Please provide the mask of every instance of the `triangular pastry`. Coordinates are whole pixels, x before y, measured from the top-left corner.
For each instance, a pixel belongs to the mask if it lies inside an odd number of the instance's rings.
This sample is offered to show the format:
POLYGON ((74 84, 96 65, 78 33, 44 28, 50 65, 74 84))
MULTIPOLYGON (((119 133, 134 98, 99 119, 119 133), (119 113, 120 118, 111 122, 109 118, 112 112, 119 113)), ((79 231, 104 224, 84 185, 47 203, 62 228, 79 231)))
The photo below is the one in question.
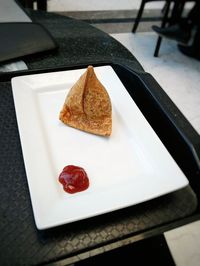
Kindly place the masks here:
POLYGON ((104 86, 100 82, 97 78, 92 66, 88 66, 86 71, 73 86, 66 97, 64 105, 60 113, 59 119, 65 124, 72 127, 94 134, 106 136, 110 136, 112 129, 112 111, 111 102, 108 94, 104 86))

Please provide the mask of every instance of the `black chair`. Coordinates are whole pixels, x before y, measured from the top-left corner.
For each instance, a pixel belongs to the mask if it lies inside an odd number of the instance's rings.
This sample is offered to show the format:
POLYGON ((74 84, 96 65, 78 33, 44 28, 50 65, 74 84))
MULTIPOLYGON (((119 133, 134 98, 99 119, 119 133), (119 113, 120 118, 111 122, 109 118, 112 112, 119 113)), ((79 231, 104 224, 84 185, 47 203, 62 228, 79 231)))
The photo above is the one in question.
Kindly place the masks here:
MULTIPOLYGON (((141 3, 139 10, 137 14, 137 16, 134 24, 132 30, 133 33, 135 33, 137 29, 143 13, 145 7, 145 3, 146 4, 149 2, 154 2, 156 1, 156 2, 160 1, 159 2, 163 1, 166 2, 162 10, 163 13, 167 12, 166 11, 167 6, 168 2, 172 2, 170 0, 142 0, 141 3)), ((172 0, 175 1, 177 0, 172 0)))
POLYGON ((33 9, 34 7, 34 2, 36 2, 36 5, 38 10, 42 10, 47 11, 47 0, 18 0, 22 5, 23 7, 33 9))
MULTIPOLYGON (((194 2, 196 0, 181 0, 183 1, 177 0, 142 0, 137 16, 134 24, 132 30, 133 33, 137 32, 136 31, 142 16, 144 9, 146 3, 156 1, 156 2, 161 1, 166 1, 162 10, 163 16, 161 24, 162 29, 163 28, 165 27, 167 23, 173 23, 176 19, 176 7, 175 9, 176 4, 178 4, 180 5, 179 14, 182 14, 183 9, 186 2, 190 1, 194 2), (171 16, 169 18, 169 14, 171 3, 175 4, 174 5, 174 7, 172 10, 171 16), (181 6, 180 4, 181 2, 181 6)), ((154 52, 154 56, 157 57, 158 55, 162 39, 163 38, 159 36, 157 42, 156 47, 154 52)))

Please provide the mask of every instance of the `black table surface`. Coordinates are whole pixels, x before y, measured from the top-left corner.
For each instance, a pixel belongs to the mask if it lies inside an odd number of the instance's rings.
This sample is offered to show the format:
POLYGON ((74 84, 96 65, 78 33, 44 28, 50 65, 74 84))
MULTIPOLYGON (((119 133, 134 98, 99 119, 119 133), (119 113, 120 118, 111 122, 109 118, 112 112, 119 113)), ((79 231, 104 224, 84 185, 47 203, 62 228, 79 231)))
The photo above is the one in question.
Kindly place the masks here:
POLYGON ((143 68, 133 55, 118 42, 107 34, 93 27, 86 23, 73 19, 49 13, 41 12, 32 12, 30 15, 33 21, 34 22, 38 22, 45 26, 53 36, 59 45, 59 49, 57 53, 48 54, 41 56, 41 55, 29 57, 26 61, 29 69, 37 69, 51 67, 58 67, 77 64, 88 64, 96 62, 112 62, 125 64, 136 70, 141 71, 143 70, 143 68))
MULTIPOLYGON (((58 265, 70 263, 135 241, 149 236, 163 232, 167 229, 172 228, 191 220, 190 217, 194 214, 198 216, 198 199, 194 187, 189 186, 164 196, 140 204, 88 219, 46 230, 37 230, 34 221, 26 176, 18 131, 12 94, 10 78, 20 73, 1 74, 0 91, 1 102, 0 109, 0 178, 1 182, 0 191, 1 202, 0 207, 0 261, 2 265, 32 265, 56 263, 58 265)), ((83 22, 49 13, 29 11, 33 21, 39 22, 48 29, 59 45, 59 51, 26 57, 24 60, 30 70, 22 71, 22 75, 37 71, 46 71, 84 64, 119 64, 127 67, 136 73, 146 76, 142 67, 132 54, 119 43, 108 35, 83 22)), ((172 115, 180 113, 159 86, 158 92, 150 82, 149 89, 172 115)), ((193 143, 200 143, 198 136, 181 115, 177 117, 177 123, 182 126, 193 143)), ((127 82, 128 77, 124 77, 124 83, 127 82)))

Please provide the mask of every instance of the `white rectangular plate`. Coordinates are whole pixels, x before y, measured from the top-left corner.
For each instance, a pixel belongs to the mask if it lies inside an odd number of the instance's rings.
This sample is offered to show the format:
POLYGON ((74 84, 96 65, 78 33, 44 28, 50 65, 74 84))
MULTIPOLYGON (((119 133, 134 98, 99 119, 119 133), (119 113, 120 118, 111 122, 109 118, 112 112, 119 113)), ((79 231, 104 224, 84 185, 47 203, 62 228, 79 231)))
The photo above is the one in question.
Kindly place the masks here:
POLYGON ((114 71, 110 66, 105 66, 94 68, 98 78, 106 88, 110 96, 112 104, 113 130, 111 137, 102 137, 86 133, 64 125, 59 119, 59 113, 63 105, 66 96, 72 86, 86 69, 48 73, 16 77, 12 79, 13 94, 27 177, 36 224, 38 229, 44 229, 68 223, 101 214, 143 202, 181 188, 187 185, 188 181, 142 114, 132 99, 114 71), (84 167, 90 179, 90 187, 81 193, 71 194, 66 193, 58 181, 58 177, 63 168, 70 164, 84 167))

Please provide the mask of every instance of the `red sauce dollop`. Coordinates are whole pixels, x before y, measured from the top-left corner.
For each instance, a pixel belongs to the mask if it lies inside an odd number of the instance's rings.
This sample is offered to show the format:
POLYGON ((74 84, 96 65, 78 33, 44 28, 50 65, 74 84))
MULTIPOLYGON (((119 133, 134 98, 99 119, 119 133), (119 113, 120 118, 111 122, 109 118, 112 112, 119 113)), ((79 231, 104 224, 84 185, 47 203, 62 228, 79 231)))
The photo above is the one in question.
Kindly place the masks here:
POLYGON ((80 167, 72 165, 69 165, 65 167, 59 176, 59 181, 63 186, 64 191, 65 191, 71 194, 78 192, 80 192, 86 190, 89 186, 89 180, 87 175, 84 169, 80 167))

